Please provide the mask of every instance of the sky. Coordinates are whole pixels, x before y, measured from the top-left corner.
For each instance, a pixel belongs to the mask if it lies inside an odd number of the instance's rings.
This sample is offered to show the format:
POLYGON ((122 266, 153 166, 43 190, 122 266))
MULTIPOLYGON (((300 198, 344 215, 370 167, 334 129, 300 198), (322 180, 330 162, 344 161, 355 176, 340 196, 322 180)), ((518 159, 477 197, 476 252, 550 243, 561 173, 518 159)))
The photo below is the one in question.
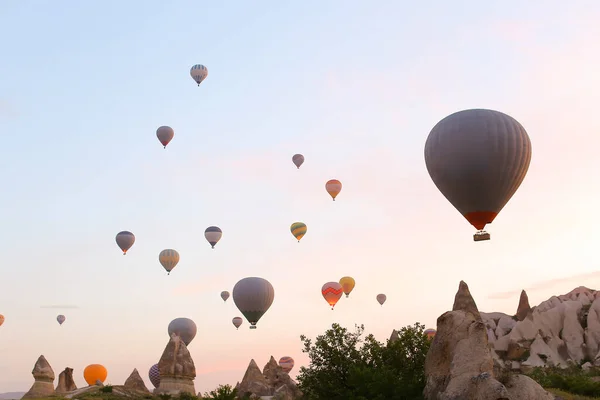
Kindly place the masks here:
POLYGON ((433 1, 341 1, 178 2, 105 0, 101 2, 8 0, 0 4, 1 61, 0 66, 0 174, 4 187, 0 201, 0 253, 0 313, 7 318, 0 330, 0 392, 29 390, 34 362, 43 353, 57 374, 66 367, 73 367, 76 385, 84 387, 83 368, 97 362, 109 369, 106 383, 121 384, 136 367, 151 389, 146 371, 158 361, 168 340, 167 324, 176 317, 193 318, 199 331, 189 348, 197 369, 196 390, 202 392, 241 380, 251 358, 262 368, 270 357, 292 356, 296 361, 292 378, 309 359, 301 351, 300 334, 315 338, 336 322, 351 328, 357 322, 384 343, 393 330, 419 322, 434 329, 437 317, 450 309, 460 280, 466 281, 481 311, 515 313, 520 290, 526 287, 532 305, 581 285, 600 289, 597 251, 600 195, 599 84, 600 2, 540 0, 527 2, 433 1), (473 243, 473 228, 440 193, 427 173, 423 154, 425 139, 435 124, 450 113, 469 108, 491 108, 511 115, 527 129, 533 150, 529 171, 520 188, 488 229, 491 241, 473 243), (253 331, 246 322, 236 331, 230 320, 240 314, 231 299, 224 303, 218 295, 246 276, 261 276, 274 284, 275 301, 253 331), (321 285, 347 275, 356 278, 356 289, 332 311, 321 296, 321 285), (182 258, 169 277, 157 260, 160 250, 175 248, 182 258), (135 244, 124 257, 114 241, 122 229, 135 233, 135 244), (154 134, 160 125, 172 126, 176 136, 164 150, 154 134), (209 75, 199 88, 188 74, 192 64, 207 65, 209 75), (223 238, 212 250, 203 231, 213 224, 223 228, 223 238), (324 189, 328 179, 340 179, 344 188, 334 203, 324 189), (308 232, 299 244, 288 229, 297 220, 307 223, 308 232), (298 171, 290 159, 299 152, 307 159, 298 171), (388 301, 381 307, 374 297, 385 292, 388 301), (66 314, 66 322, 60 327, 55 315, 66 314))

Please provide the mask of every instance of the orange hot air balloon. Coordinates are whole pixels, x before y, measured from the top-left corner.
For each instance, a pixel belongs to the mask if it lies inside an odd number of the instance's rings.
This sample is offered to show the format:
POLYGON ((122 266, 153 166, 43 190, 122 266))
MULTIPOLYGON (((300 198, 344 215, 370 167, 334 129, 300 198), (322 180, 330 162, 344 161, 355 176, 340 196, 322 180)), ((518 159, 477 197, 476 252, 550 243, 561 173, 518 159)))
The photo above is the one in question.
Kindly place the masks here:
POLYGON ((346 276, 341 278, 339 282, 342 286, 346 297, 349 297, 350 292, 351 293, 355 286, 355 281, 352 277, 346 276))
POLYGON ((2 326, 3 322, 4 324, 5 318, 1 313, 0 315, 0 326, 2 326))
POLYGON ((341 191, 342 187, 342 185, 340 181, 335 179, 330 179, 326 184, 326 189, 334 201, 337 196, 341 191))
POLYGON ((326 282, 322 287, 322 294, 324 298, 328 303, 331 307, 332 311, 336 304, 342 296, 343 292, 343 288, 341 284, 337 282, 326 282))
POLYGON ((436 330, 430 328, 425 330, 424 333, 430 340, 434 338, 436 334, 436 330))
POLYGON ((96 381, 98 380, 103 383, 107 377, 107 369, 103 365, 97 364, 91 364, 85 368, 83 373, 85 381, 91 386, 95 385, 96 381))

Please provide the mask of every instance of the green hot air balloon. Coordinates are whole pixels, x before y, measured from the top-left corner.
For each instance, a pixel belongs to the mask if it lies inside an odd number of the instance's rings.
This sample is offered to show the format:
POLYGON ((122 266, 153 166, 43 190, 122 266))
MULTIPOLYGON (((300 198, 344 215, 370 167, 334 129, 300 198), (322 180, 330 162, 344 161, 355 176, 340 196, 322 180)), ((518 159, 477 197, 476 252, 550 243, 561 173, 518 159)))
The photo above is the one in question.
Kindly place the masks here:
POLYGON ((291 225, 290 230, 293 235, 298 241, 299 242, 306 233, 307 231, 307 225, 301 222, 296 222, 291 225))

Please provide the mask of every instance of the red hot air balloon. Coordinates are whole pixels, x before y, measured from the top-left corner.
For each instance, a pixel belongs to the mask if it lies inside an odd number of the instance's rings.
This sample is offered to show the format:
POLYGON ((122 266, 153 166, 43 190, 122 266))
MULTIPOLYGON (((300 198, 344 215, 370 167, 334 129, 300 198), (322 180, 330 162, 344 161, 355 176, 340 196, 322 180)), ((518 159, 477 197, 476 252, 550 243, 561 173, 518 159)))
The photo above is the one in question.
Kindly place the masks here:
POLYGON ((338 282, 326 282, 322 287, 322 294, 324 298, 331 307, 332 311, 336 304, 342 296, 343 292, 343 286, 338 282))
POLYGON ((482 109, 472 109, 457 112, 446 117, 437 123, 431 131, 426 142, 424 151, 426 166, 432 180, 440 191, 449 201, 478 231, 474 236, 474 241, 489 240, 490 236, 483 228, 492 222, 518 189, 526 175, 531 161, 532 147, 528 134, 518 121, 507 115, 497 111, 482 109))

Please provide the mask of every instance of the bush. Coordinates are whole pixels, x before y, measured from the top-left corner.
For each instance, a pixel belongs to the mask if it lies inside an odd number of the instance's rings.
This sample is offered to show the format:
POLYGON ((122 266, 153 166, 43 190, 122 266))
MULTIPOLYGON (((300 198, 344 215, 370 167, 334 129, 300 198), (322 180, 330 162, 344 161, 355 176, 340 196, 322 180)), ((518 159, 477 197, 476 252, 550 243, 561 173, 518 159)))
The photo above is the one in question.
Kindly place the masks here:
POLYGON ((557 368, 542 368, 538 367, 533 369, 528 375, 545 388, 553 388, 565 391, 574 394, 588 396, 600 396, 600 383, 592 380, 591 375, 576 367, 572 367, 564 370, 557 368))
POLYGON ((111 393, 113 392, 113 388, 112 385, 107 385, 100 388, 100 392, 105 393, 111 393))
POLYGON ((237 395, 237 389, 236 389, 229 385, 219 385, 216 389, 211 391, 204 394, 203 399, 212 400, 235 400, 237 395))

